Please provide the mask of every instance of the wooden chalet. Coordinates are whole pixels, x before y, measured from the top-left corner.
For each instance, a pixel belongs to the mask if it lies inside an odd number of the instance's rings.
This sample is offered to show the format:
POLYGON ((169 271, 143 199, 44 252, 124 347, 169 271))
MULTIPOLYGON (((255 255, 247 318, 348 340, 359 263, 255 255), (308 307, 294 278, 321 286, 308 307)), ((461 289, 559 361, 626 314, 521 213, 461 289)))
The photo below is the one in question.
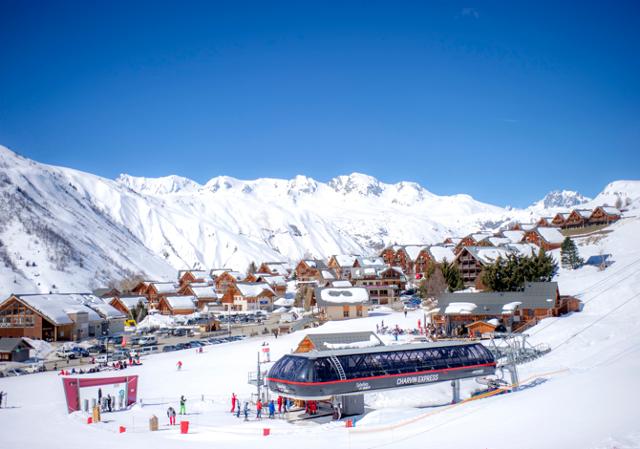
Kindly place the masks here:
POLYGON ((408 273, 412 272, 413 268, 413 264, 411 258, 407 252, 406 247, 402 245, 391 245, 383 250, 380 254, 380 256, 383 260, 385 264, 401 268, 403 272, 408 273))
POLYGON ((470 246, 468 247, 462 247, 456 255, 455 261, 461 274, 465 287, 474 287, 481 290, 485 288, 481 281, 480 276, 484 266, 492 264, 499 258, 505 258, 511 253, 507 248, 485 247, 478 247, 470 246))
MULTIPOLYGON (((108 330, 108 324, 94 308, 87 306, 86 301, 94 298, 104 306, 103 312, 107 309, 112 309, 107 303, 92 295, 86 294, 24 294, 11 296, 0 304, 0 337, 25 337, 50 341, 71 341, 89 337, 102 335, 103 330, 108 330)), ((120 314, 114 309, 105 311, 114 315, 120 314)))
POLYGON ((555 227, 564 228, 566 224, 566 222, 570 214, 568 213, 557 213, 553 218, 551 222, 551 224, 555 227))
POLYGON ((367 290, 369 297, 370 303, 374 305, 390 305, 395 303, 399 298, 400 292, 404 290, 407 282, 407 278, 399 267, 389 267, 382 269, 367 268, 355 270, 352 282, 355 287, 361 287, 367 290))
POLYGON ((209 271, 205 270, 180 270, 178 276, 178 282, 180 287, 194 283, 206 283, 212 285, 214 281, 209 271))
POLYGON ((329 280, 333 280, 337 277, 333 271, 322 260, 310 259, 302 259, 297 265, 295 269, 296 280, 300 282, 319 281, 326 280, 329 278, 333 278, 329 280))
POLYGON ((229 288, 244 279, 244 277, 241 273, 234 271, 224 271, 215 278, 215 284, 216 292, 220 295, 224 295, 229 288))
POLYGON ((221 300, 224 310, 245 311, 260 310, 271 310, 273 305, 273 301, 276 296, 275 293, 267 283, 257 282, 237 282, 236 284, 230 285, 221 300))
POLYGON ((621 217, 621 212, 617 208, 613 207, 603 206, 599 206, 594 209, 590 216, 589 222, 594 225, 607 225, 614 222, 618 221, 621 217))
POLYGON ((564 240, 564 237, 560 231, 553 227, 541 227, 528 231, 526 231, 524 235, 524 241, 535 245, 547 251, 559 248, 564 240))
POLYGON ((338 279, 351 279, 352 273, 353 268, 356 268, 360 266, 357 255, 332 255, 329 259, 327 264, 328 268, 332 269, 338 279))
POLYGON ((127 316, 132 316, 135 308, 141 303, 145 309, 148 309, 148 301, 146 296, 115 296, 111 298, 106 298, 109 304, 116 309, 127 316))
POLYGON ((284 276, 276 275, 272 275, 261 273, 256 273, 257 277, 256 282, 263 282, 269 285, 276 295, 277 296, 282 297, 286 295, 287 287, 287 282, 284 276))
POLYGON ((180 295, 170 296, 162 296, 159 301, 158 310, 162 315, 188 315, 196 312, 196 299, 194 296, 180 295))
POLYGON ((470 337, 475 338, 479 338, 491 336, 495 332, 497 325, 489 322, 483 321, 476 321, 472 323, 464 326, 467 328, 467 333, 470 337))
POLYGON ((198 311, 213 310, 219 303, 219 296, 214 286, 203 283, 198 284, 194 283, 192 284, 187 284, 180 289, 180 295, 196 297, 196 307, 198 311))
POLYGON ((290 275, 291 269, 289 263, 285 262, 263 262, 258 269, 257 272, 261 273, 265 273, 276 276, 282 276, 286 278, 290 275))
POLYGON ((566 228, 575 228, 584 227, 590 224, 589 220, 591 215, 591 211, 583 209, 574 209, 569 215, 566 220, 563 227, 566 228))
POLYGON ((552 222, 553 218, 554 217, 541 217, 536 223, 537 226, 540 227, 549 227, 553 226, 552 222))
MULTIPOLYGON (((545 317, 560 316, 565 313, 579 311, 580 303, 576 298, 561 296, 556 282, 531 282, 525 284, 524 290, 519 292, 444 293, 438 297, 437 313, 433 315, 433 323, 443 329, 447 335, 462 335, 469 326, 479 321, 484 322, 495 320, 499 325, 503 325, 507 331, 517 331, 534 321, 535 322, 545 317)), ((483 329, 478 324, 478 329, 483 329)))
POLYGON ((0 339, 0 362, 23 362, 30 358, 30 350, 35 349, 27 340, 21 337, 5 337, 0 339))

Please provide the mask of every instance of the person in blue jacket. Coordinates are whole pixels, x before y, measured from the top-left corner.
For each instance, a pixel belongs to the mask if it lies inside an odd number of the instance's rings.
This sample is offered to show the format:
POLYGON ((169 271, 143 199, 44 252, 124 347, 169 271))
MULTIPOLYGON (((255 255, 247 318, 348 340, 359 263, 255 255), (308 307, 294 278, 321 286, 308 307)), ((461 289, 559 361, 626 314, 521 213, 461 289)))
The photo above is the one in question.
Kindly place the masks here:
POLYGON ((249 403, 247 400, 244 405, 244 421, 248 421, 249 409, 249 403))
POLYGON ((270 400, 269 405, 268 403, 269 417, 271 419, 273 419, 275 415, 275 404, 273 400, 270 400))

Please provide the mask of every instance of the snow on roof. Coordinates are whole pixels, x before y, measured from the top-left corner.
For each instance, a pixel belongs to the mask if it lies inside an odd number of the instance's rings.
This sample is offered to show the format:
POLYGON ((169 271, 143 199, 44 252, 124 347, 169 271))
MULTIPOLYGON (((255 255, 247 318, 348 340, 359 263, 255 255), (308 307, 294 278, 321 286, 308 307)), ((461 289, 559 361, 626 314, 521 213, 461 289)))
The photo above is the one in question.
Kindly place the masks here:
POLYGON ((506 237, 491 237, 487 239, 492 245, 497 246, 498 246, 511 243, 510 239, 506 237))
POLYGON ((295 302, 295 298, 290 298, 282 297, 273 302, 274 306, 283 307, 289 307, 293 306, 295 302))
POLYGON ((590 218, 592 212, 591 210, 581 209, 574 209, 573 212, 575 212, 581 216, 581 217, 586 219, 590 218))
POLYGON ((513 243, 517 243, 521 242, 524 236, 525 232, 521 230, 506 230, 502 232, 503 236, 508 239, 513 243))
POLYGON ((82 295, 84 304, 94 310, 103 318, 108 319, 124 318, 127 316, 117 309, 110 305, 106 298, 100 298, 94 295, 82 295))
POLYGON ((157 290, 158 294, 164 294, 177 293, 177 286, 175 283, 171 282, 156 282, 151 284, 156 290, 157 290))
POLYGON ((242 296, 249 297, 256 297, 263 293, 265 290, 269 292, 274 293, 270 286, 264 282, 240 282, 235 285, 239 289, 242 296))
POLYGON ((477 242, 479 242, 489 238, 493 235, 489 233, 475 233, 470 236, 477 242))
POLYGON ((334 287, 342 288, 347 287, 352 287, 352 283, 350 281, 346 280, 335 280, 331 282, 331 286, 334 287))
POLYGON ((371 335, 368 340, 359 341, 347 343, 333 343, 325 342, 324 345, 329 349, 353 349, 362 348, 375 347, 380 346, 380 339, 375 336, 376 335, 371 335))
POLYGON ((383 258, 379 257, 358 257, 358 261, 361 267, 382 267, 386 266, 385 262, 384 262, 383 258))
POLYGON ((315 268, 317 266, 317 262, 314 260, 310 259, 308 260, 304 260, 305 264, 309 266, 311 268, 315 268))
POLYGON ((265 282, 271 286, 283 286, 287 284, 285 277, 280 275, 263 275, 259 277, 265 282))
POLYGON ((433 259, 438 263, 442 263, 445 259, 449 262, 451 262, 455 259, 455 255, 450 247, 434 245, 434 246, 429 247, 429 251, 433 259))
POLYGON ((606 213, 610 215, 619 215, 621 214, 620 210, 614 207, 608 206, 602 206, 601 209, 606 213))
POLYGON ((522 229, 526 231, 534 229, 538 226, 537 225, 536 223, 528 223, 524 224, 521 224, 522 229))
POLYGON ((270 271, 279 275, 286 276, 288 275, 288 272, 290 268, 288 263, 284 262, 266 262, 265 264, 270 271))
POLYGON ((96 311, 85 305, 84 301, 83 294, 37 294, 33 295, 15 295, 22 301, 30 307, 39 312, 55 325, 73 324, 73 320, 67 315, 75 313, 87 313, 90 321, 101 321, 101 318, 96 311))
POLYGON ((446 308, 444 314, 470 314, 477 308, 477 304, 466 302, 451 302, 446 308))
POLYGON ((169 296, 165 297, 166 302, 167 302, 171 309, 176 310, 195 310, 195 306, 196 298, 193 296, 182 295, 184 296, 169 296))
MULTIPOLYGON (((146 297, 142 296, 133 296, 131 297, 120 297, 118 298, 120 301, 125 307, 129 311, 136 307, 140 303, 145 304, 149 303, 146 297)), ((109 300, 111 301, 113 298, 109 300)))
POLYGON ((369 299, 369 295, 367 289, 360 287, 355 287, 339 288, 330 287, 326 288, 316 289, 320 293, 316 295, 317 301, 319 305, 358 304, 368 303, 369 299))
POLYGON ((500 323, 498 319, 497 318, 493 318, 488 320, 487 319, 486 323, 497 327, 500 323))
POLYGON ((539 235, 546 241, 550 243, 563 243, 564 237, 560 231, 556 228, 548 227, 541 227, 536 229, 539 235))
POLYGON ((426 249, 426 246, 422 245, 408 245, 404 247, 404 248, 411 261, 416 261, 420 253, 423 249, 426 249))
POLYGON ((354 255, 347 255, 342 254, 338 255, 333 256, 340 267, 352 267, 356 260, 357 260, 358 256, 354 255))
POLYGON ((521 256, 527 257, 536 256, 539 250, 535 245, 528 243, 512 243, 504 246, 506 248, 521 256))
POLYGON ((510 302, 503 305, 502 309, 503 313, 513 313, 516 309, 518 306, 522 305, 522 302, 518 301, 513 301, 515 302, 510 302))
POLYGON ((330 271, 326 270, 322 270, 321 273, 322 278, 326 280, 329 280, 334 279, 337 277, 330 271))
POLYGON ((484 264, 491 264, 495 262, 499 257, 503 259, 507 257, 511 252, 510 250, 504 247, 465 247, 465 249, 471 253, 477 260, 484 264))
POLYGON ((191 285, 191 290, 196 298, 218 298, 218 294, 216 292, 215 287, 211 286, 195 286, 191 285))

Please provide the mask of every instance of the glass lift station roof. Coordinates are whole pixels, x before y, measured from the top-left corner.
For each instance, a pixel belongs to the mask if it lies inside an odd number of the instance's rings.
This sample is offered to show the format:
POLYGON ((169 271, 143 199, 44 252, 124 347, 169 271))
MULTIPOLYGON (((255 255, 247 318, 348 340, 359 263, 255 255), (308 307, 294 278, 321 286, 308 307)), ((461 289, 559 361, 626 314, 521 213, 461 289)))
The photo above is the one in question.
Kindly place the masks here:
POLYGON ((316 351, 286 355, 277 361, 269 371, 267 381, 270 389, 275 393, 299 399, 326 399, 337 395, 360 394, 364 392, 421 385, 436 382, 491 375, 495 372, 496 362, 491 352, 480 343, 454 342, 408 344, 355 349, 316 351))

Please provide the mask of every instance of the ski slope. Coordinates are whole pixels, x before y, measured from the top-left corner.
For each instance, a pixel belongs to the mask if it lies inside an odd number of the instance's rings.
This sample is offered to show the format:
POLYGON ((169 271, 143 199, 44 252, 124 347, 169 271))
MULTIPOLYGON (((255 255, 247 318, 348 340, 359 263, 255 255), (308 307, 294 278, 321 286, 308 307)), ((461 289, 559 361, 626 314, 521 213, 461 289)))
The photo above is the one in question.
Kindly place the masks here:
MULTIPOLYGON (((110 448, 114 446, 168 448, 231 447, 241 449, 263 444, 278 447, 291 447, 298 444, 306 448, 373 448, 382 447, 425 448, 635 448, 640 447, 640 394, 637 386, 640 358, 640 221, 633 217, 614 225, 604 238, 584 239, 578 243, 582 257, 602 252, 611 253, 615 262, 605 271, 586 266, 576 271, 561 270, 558 277, 562 294, 578 294, 584 303, 584 311, 566 317, 546 319, 529 331, 532 343, 547 343, 554 349, 542 358, 518 367, 526 388, 516 392, 449 407, 450 391, 447 383, 366 395, 370 412, 358 422, 356 429, 346 429, 342 423, 292 425, 281 420, 241 421, 228 413, 231 393, 235 392, 243 402, 254 389, 246 384, 247 372, 255 370, 256 356, 263 341, 269 341, 273 359, 292 351, 305 333, 300 332, 278 338, 268 337, 206 347, 204 355, 192 350, 148 356, 141 367, 129 368, 127 374, 140 374, 139 396, 148 406, 106 415, 107 421, 97 425, 86 425, 81 414, 67 415, 60 377, 53 372, 0 380, 0 390, 9 392, 9 408, 0 410, 0 426, 3 431, 3 447, 47 448, 74 447, 110 448), (188 396, 187 410, 192 432, 186 436, 166 427, 165 411, 169 403, 177 409, 177 399, 183 394, 188 396), (147 419, 155 413, 163 426, 161 432, 147 432, 147 419), (262 437, 262 427, 272 428, 272 436, 262 437), (120 424, 129 430, 121 435, 115 431, 120 424), (180 359, 185 366, 177 372, 175 364, 180 359)), ((391 313, 342 322, 331 322, 312 331, 374 330, 376 323, 414 327, 423 314, 417 311, 405 316, 391 313)), ((480 386, 471 381, 463 381, 463 398, 480 386)))

